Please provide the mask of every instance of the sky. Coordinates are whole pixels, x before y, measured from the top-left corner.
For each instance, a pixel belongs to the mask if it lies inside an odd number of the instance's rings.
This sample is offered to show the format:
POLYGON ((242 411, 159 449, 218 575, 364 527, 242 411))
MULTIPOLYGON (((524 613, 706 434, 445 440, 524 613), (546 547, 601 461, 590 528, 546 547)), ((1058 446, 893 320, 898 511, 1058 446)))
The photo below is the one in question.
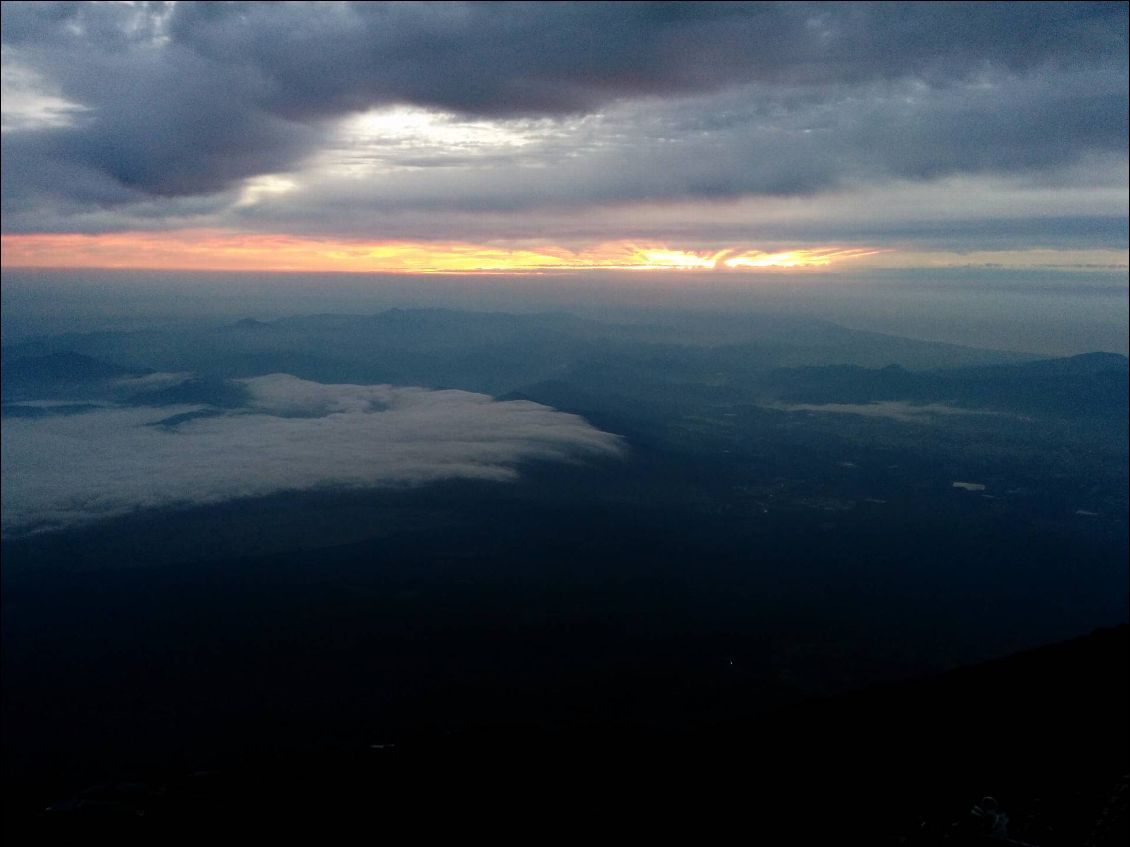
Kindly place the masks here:
POLYGON ((434 274, 671 270, 751 278, 810 272, 974 268, 1124 274, 1128 264, 1127 9, 1126 3, 441 3, 36 3, 3 3, 3 268, 85 268, 434 274))

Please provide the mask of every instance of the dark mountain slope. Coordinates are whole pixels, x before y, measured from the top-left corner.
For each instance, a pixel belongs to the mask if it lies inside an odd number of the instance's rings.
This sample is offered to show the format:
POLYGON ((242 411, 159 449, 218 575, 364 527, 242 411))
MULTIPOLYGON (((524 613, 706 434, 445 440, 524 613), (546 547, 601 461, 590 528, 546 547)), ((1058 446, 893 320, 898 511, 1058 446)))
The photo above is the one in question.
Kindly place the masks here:
POLYGON ((1009 365, 912 372, 895 365, 876 370, 849 365, 774 370, 765 380, 766 387, 780 400, 792 403, 864 403, 893 400, 921 403, 946 403, 960 406, 1064 417, 1094 416, 1126 419, 1130 380, 1126 357, 1102 352, 1072 357, 1009 365))
POLYGON ((63 350, 42 355, 5 358, 3 369, 2 391, 4 400, 15 400, 27 398, 40 399, 51 396, 51 392, 62 390, 72 393, 76 390, 115 379, 138 375, 149 371, 142 369, 130 369, 69 350, 63 350))
POLYGON ((144 774, 141 782, 110 781, 55 800, 44 814, 8 792, 11 834, 40 839, 110 834, 175 843, 213 833, 325 837, 377 822, 385 837, 487 830, 496 834, 601 833, 616 837, 664 836, 685 843, 739 833, 756 843, 953 845, 1026 844, 1047 847, 1122 845, 1126 836, 1127 690, 1128 627, 1122 627, 920 681, 886 686, 776 712, 762 712, 755 701, 744 705, 746 716, 709 726, 662 732, 578 720, 574 727, 479 726, 454 734, 423 732, 358 749, 290 750, 281 738, 278 751, 228 759, 207 770, 144 774))

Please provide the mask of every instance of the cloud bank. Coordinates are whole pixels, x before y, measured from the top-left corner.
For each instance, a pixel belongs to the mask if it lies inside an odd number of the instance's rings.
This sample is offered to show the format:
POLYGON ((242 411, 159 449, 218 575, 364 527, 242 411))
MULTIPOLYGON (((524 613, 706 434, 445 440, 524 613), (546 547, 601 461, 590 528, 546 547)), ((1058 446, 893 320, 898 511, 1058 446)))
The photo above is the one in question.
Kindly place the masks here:
POLYGON ((767 408, 787 412, 806 412, 828 414, 846 414, 870 417, 886 418, 906 423, 934 423, 940 418, 951 416, 973 416, 996 415, 1001 413, 977 409, 970 409, 939 403, 923 403, 917 404, 904 401, 874 401, 867 403, 848 404, 844 403, 794 404, 779 403, 765 406, 767 408))
POLYGON ((5 535, 61 529, 150 508, 183 507, 275 493, 333 487, 356 488, 421 484, 448 479, 516 480, 518 464, 528 461, 571 461, 618 457, 624 448, 619 437, 598 430, 579 417, 526 401, 499 401, 471 392, 376 385, 323 385, 280 373, 241 381, 248 387, 248 405, 235 411, 198 406, 100 408, 83 413, 34 419, 6 418, 2 430, 2 528, 5 535))
MULTIPOLYGON (((775 218, 789 223, 806 198, 819 205, 862 192, 965 179, 1007 182, 1005 217, 1099 216, 1084 227, 1125 230, 1127 15, 1126 3, 350 3, 4 4, 5 105, 4 229, 8 232, 95 232, 158 228, 217 227, 288 233, 366 229, 358 238, 396 230, 403 237, 466 237, 466 227, 486 227, 488 238, 560 231, 559 213, 638 206, 615 217, 614 227, 631 227, 642 207, 701 202, 693 235, 708 235, 717 210, 748 197, 773 199, 775 218), (1048 210, 1038 193, 1050 187, 1081 192, 1085 199, 1048 210)), ((911 213, 932 219, 939 204, 922 201, 911 213)), ((1039 230, 1042 242, 1054 242, 1061 227, 1051 223, 1039 230)), ((742 218, 743 236, 764 222, 742 218)), ((869 214, 889 203, 860 201, 869 214)))

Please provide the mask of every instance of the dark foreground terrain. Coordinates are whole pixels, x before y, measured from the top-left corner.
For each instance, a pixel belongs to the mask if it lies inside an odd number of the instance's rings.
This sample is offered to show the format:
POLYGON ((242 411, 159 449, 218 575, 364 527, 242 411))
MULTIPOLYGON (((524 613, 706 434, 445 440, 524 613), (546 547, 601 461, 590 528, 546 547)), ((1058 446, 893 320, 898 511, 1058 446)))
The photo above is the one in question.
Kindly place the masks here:
POLYGON ((69 793, 61 786, 7 784, 6 817, 9 832, 25 843, 105 836, 150 843, 268 837, 317 843, 327 838, 420 839, 439 833, 462 838, 474 833, 542 842, 564 835, 589 839, 663 837, 685 843, 724 837, 766 843, 1115 845, 1125 843, 1127 832, 1127 626, 938 676, 767 711, 750 702, 747 715, 689 728, 656 730, 581 719, 549 729, 535 725, 478 726, 454 732, 419 732, 370 744, 317 750, 248 750, 192 771, 171 767, 107 774, 106 780, 69 793))
POLYGON ((20 843, 85 840, 104 833, 148 843, 283 839, 332 844, 331 829, 365 839, 512 833, 524 841, 665 838, 696 844, 732 836, 757 843, 984 843, 988 837, 1039 846, 1120 844, 1126 833, 1127 359, 1103 353, 1048 360, 852 332, 829 324, 745 318, 681 326, 614 326, 557 315, 526 316, 394 311, 372 316, 319 316, 184 330, 59 336, 4 348, 3 765, 6 820, 20 843), (279 487, 248 496, 146 505, 149 485, 183 477, 192 457, 218 425, 257 459, 249 475, 279 462, 279 434, 344 418, 365 425, 383 411, 264 413, 253 380, 275 372, 303 392, 347 398, 371 383, 483 392, 523 409, 532 401, 580 416, 624 445, 616 455, 525 462, 507 482, 453 478, 421 485, 279 487), (89 453, 110 443, 118 451, 94 473, 56 466, 61 433, 89 453), (136 443, 162 448, 123 479, 136 443), (125 508, 94 509, 108 490, 125 497, 125 508))

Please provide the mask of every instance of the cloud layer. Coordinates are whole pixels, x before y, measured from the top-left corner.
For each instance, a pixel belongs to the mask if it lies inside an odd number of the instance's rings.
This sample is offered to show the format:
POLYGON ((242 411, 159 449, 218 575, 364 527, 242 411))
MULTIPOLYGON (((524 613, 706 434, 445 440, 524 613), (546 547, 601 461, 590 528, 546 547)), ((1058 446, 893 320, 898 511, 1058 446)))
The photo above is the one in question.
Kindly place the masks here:
MULTIPOLYGON (((554 210, 702 201, 716 205, 743 197, 822 198, 882 186, 970 177, 1100 189, 1122 186, 1123 194, 1102 205, 1102 216, 1125 220, 1127 8, 1125 3, 840 4, 778 3, 97 4, 9 3, 3 18, 6 97, 3 190, 6 231, 86 231, 205 226, 289 233, 352 229, 367 220, 369 237, 398 228, 401 236, 464 237, 468 219, 490 212, 490 236, 529 226, 531 211, 548 231, 554 210)), ((1004 214, 1030 216, 1035 195, 1017 199, 1004 214)))
POLYGON ((417 484, 450 479, 514 480, 520 463, 527 461, 567 461, 617 457, 623 448, 619 437, 597 430, 581 418, 526 401, 501 402, 476 393, 390 386, 324 385, 281 374, 244 380, 250 397, 246 408, 224 412, 199 406, 108 408, 36 419, 6 418, 3 428, 2 507, 4 535, 64 528, 149 508, 181 507, 294 490, 417 484))

